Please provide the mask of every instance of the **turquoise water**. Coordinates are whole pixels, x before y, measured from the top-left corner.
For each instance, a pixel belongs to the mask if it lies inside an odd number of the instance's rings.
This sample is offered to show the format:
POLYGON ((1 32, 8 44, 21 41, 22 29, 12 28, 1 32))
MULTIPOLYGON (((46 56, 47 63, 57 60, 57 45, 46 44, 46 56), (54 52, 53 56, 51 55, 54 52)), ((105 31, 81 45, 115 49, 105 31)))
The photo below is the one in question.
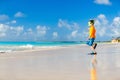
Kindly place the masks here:
POLYGON ((81 44, 81 42, 0 42, 0 52, 9 52, 13 51, 26 50, 30 49, 43 48, 55 47, 60 46, 67 46, 81 44))
POLYGON ((60 46, 69 45, 80 44, 80 42, 0 42, 0 46, 18 46, 27 45, 30 44, 28 45, 39 46, 60 46))

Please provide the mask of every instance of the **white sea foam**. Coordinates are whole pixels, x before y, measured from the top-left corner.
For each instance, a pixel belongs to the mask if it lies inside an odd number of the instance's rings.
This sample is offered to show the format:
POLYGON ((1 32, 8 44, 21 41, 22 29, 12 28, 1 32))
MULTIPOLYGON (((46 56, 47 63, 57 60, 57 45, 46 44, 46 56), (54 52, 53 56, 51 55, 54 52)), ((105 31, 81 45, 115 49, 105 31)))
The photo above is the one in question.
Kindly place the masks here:
POLYGON ((66 42, 68 43, 64 42, 1 42, 0 47, 0 53, 5 53, 14 52, 18 51, 16 52, 21 51, 27 51, 40 50, 53 49, 55 49, 61 47, 67 47, 71 43, 66 42))
POLYGON ((0 46, 0 53, 8 53, 16 51, 20 51, 29 50, 33 49, 35 47, 33 45, 27 44, 28 45, 16 46, 0 46))
POLYGON ((8 53, 12 52, 12 50, 0 50, 0 53, 8 53))
POLYGON ((29 49, 33 49, 34 46, 30 44, 25 45, 19 46, 19 48, 24 48, 27 49, 25 48, 29 49))

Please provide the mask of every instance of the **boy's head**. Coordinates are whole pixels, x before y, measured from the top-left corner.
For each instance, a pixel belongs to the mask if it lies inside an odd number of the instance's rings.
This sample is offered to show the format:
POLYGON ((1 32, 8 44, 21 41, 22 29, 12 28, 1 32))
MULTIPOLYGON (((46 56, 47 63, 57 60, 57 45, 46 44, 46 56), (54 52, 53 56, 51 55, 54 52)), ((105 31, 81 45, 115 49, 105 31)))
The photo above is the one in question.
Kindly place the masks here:
POLYGON ((88 25, 89 26, 94 25, 94 20, 89 20, 88 25))

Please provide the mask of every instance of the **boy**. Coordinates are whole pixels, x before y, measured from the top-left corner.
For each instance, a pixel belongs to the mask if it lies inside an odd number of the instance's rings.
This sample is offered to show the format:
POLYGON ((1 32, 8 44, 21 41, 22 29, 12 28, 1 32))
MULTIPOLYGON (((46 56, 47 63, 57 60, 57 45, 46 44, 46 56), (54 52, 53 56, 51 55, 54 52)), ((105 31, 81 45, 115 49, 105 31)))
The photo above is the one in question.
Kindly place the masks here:
POLYGON ((96 43, 94 44, 93 44, 96 37, 96 30, 94 26, 94 20, 90 20, 88 23, 89 28, 90 26, 89 31, 89 35, 88 39, 87 44, 88 45, 90 46, 92 51, 94 51, 90 54, 97 54, 95 50, 95 49, 97 45, 96 43))

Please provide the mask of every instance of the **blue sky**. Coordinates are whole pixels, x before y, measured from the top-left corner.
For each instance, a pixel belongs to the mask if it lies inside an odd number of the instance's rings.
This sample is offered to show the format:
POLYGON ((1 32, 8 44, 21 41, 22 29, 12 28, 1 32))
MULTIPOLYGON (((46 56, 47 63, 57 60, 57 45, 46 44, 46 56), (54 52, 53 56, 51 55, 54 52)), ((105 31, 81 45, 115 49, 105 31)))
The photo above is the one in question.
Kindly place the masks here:
POLYGON ((86 39, 88 35, 88 24, 89 19, 95 19, 95 26, 97 30, 96 40, 111 40, 112 37, 116 37, 120 36, 120 13, 119 0, 0 0, 0 41, 77 41, 86 40, 86 39))

